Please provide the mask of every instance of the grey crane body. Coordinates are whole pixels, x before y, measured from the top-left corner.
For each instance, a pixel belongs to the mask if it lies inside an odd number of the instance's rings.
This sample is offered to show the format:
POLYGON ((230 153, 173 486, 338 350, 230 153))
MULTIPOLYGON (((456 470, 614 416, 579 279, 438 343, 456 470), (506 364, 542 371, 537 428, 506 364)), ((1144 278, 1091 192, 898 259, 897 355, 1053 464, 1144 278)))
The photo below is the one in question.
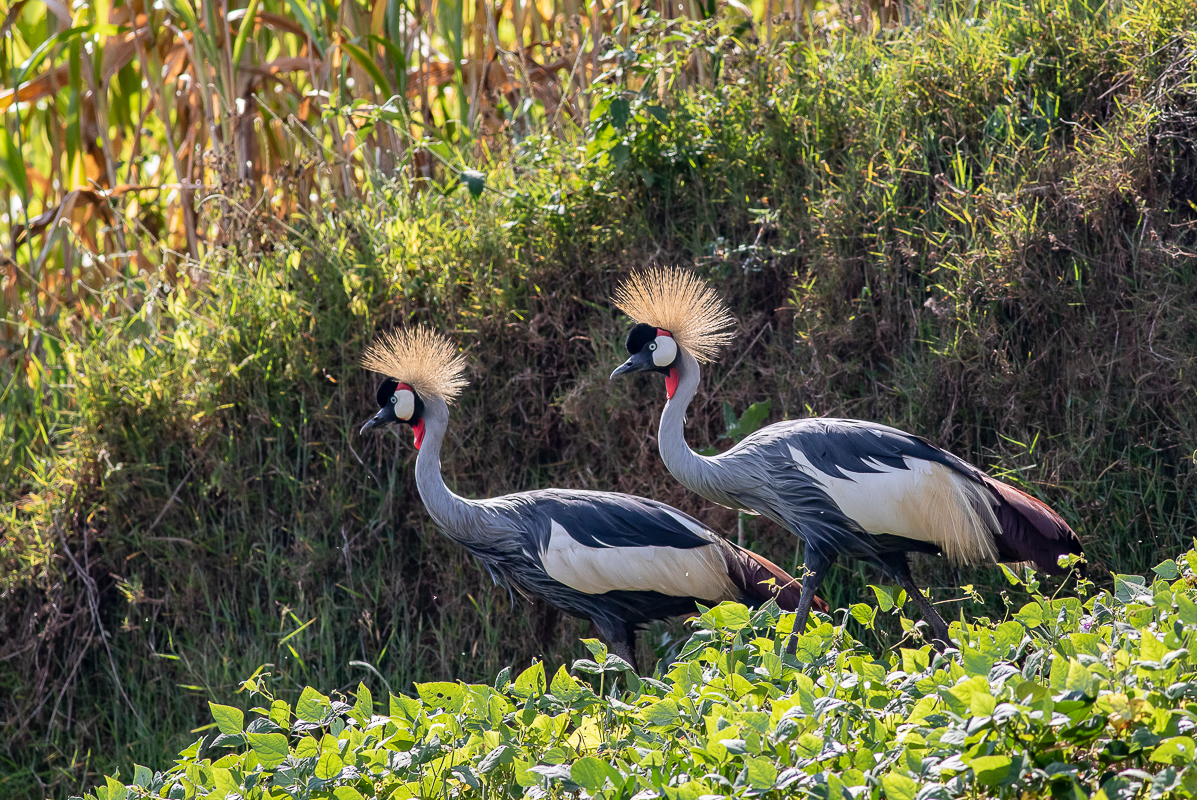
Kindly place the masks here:
MULTIPOLYGON (((910 552, 941 553, 960 563, 1031 562, 1044 571, 1061 572, 1055 560, 1064 553, 1082 553, 1079 541, 1068 525, 1046 506, 920 438, 884 425, 844 419, 816 418, 784 421, 762 428, 722 454, 704 458, 689 448, 684 435, 685 411, 698 389, 701 366, 686 348, 669 344, 658 349, 678 352, 670 364, 653 363, 645 340, 669 336, 669 332, 638 324, 628 339, 632 357, 612 375, 653 370, 669 375, 670 396, 661 415, 658 442, 663 463, 680 483, 713 502, 765 516, 804 540, 807 573, 803 593, 813 593, 833 562, 840 556, 870 561, 883 569, 909 593, 931 625, 936 638, 949 644, 948 626, 914 584, 905 555, 910 552)), ((803 630, 809 605, 800 601, 795 631, 803 630)))
POLYGON ((416 482, 422 501, 440 530, 464 547, 479 560, 495 582, 530 598, 539 598, 576 617, 591 619, 617 655, 634 664, 635 631, 645 623, 694 611, 697 603, 712 605, 732 599, 754 607, 772 598, 789 611, 799 606, 801 584, 768 561, 725 540, 693 518, 660 502, 623 494, 589 491, 547 489, 478 500, 462 498, 445 486, 439 457, 448 422, 448 408, 443 398, 431 397, 422 399, 419 453, 416 460, 416 482))

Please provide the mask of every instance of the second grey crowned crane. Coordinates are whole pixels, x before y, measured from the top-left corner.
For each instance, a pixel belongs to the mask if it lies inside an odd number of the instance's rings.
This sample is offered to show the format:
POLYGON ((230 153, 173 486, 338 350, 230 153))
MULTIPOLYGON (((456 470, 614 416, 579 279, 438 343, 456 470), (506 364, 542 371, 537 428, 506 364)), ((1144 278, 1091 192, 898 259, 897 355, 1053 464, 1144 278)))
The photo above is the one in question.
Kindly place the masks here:
POLYGON ((690 516, 661 503, 629 495, 604 492, 548 489, 479 500, 462 498, 446 487, 441 470, 441 450, 449 419, 448 405, 467 384, 463 377, 465 362, 448 339, 426 328, 397 331, 371 346, 363 365, 386 376, 377 390, 378 412, 360 430, 401 423, 413 427, 417 454, 415 470, 419 495, 439 528, 475 556, 496 582, 529 597, 539 598, 574 616, 592 620, 615 654, 634 666, 635 631, 645 623, 694 611, 697 602, 711 605, 730 599, 755 607, 773 598, 783 610, 796 610, 801 596, 801 584, 768 560, 728 542, 690 516))
POLYGON ((807 576, 794 630, 803 631, 813 594, 833 562, 840 556, 871 561, 893 577, 912 596, 940 642, 950 644, 949 627, 912 581, 907 552, 941 553, 957 563, 1033 562, 1040 570, 1059 574, 1058 556, 1082 553, 1081 542, 1064 520, 1046 505, 921 438, 884 425, 848 419, 816 418, 781 421, 756 431, 722 454, 706 458, 690 449, 684 435, 684 415, 700 384, 700 361, 709 361, 732 337, 728 330, 735 322, 716 293, 692 273, 679 269, 651 269, 633 276, 617 290, 615 304, 637 322, 626 338, 630 358, 610 376, 644 371, 665 375, 667 399, 660 420, 658 439, 661 460, 680 483, 713 502, 765 516, 804 540, 807 576))

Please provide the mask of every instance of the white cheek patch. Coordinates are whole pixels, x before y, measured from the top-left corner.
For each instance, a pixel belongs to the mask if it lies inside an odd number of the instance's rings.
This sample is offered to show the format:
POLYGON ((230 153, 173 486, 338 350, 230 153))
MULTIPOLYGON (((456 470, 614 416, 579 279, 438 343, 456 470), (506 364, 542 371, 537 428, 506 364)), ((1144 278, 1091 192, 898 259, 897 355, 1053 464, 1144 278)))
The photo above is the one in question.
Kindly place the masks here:
POLYGON ((672 363, 675 359, 677 354, 677 345, 673 338, 668 336, 658 336, 655 340, 656 348, 652 353, 653 362, 656 367, 665 367, 672 363))
POLYGON ((401 420, 410 420, 414 412, 415 406, 415 399, 414 395, 411 391, 404 389, 400 389, 395 394, 396 398, 395 407, 395 415, 401 420))

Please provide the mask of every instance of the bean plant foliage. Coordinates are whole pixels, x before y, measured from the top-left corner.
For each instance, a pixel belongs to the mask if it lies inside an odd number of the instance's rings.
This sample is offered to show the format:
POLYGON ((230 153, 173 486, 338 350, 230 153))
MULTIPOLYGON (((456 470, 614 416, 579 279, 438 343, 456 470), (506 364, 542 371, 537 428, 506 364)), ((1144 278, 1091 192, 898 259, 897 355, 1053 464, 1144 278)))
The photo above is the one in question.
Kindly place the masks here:
POLYGON ((1157 566, 1153 577, 1117 575, 1112 593, 1081 580, 1047 596, 1032 572, 1005 575, 1032 599, 1003 621, 953 622, 955 647, 942 654, 910 638, 878 655, 849 635, 848 618, 873 626, 879 614, 895 614, 909 632, 903 598, 874 586, 877 601, 818 618, 798 640, 796 657, 783 654, 793 618, 771 605, 755 611, 730 602, 702 611, 677 659, 662 661, 653 678, 641 677, 597 640, 585 640, 591 655, 550 676, 539 662, 517 675, 505 668, 490 685, 443 682, 416 684, 417 695, 376 696, 363 684, 348 698, 306 687, 294 705, 272 696, 270 674, 260 671, 241 686, 256 703, 247 714, 233 706, 210 704, 215 728, 179 754, 174 766, 160 773, 138 766, 130 784, 114 776, 87 798, 323 798, 495 796, 645 798, 800 796, 908 800, 963 796, 1180 797, 1196 793, 1197 666, 1190 652, 1197 627, 1197 550, 1157 566))

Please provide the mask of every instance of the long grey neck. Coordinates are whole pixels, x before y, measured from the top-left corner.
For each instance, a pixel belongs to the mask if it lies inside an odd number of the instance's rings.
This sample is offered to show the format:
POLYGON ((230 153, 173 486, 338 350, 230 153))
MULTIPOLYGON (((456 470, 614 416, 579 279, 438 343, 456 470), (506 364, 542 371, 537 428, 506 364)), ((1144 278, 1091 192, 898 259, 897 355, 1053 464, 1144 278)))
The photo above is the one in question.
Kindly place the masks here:
POLYGON ((463 498, 450 491, 443 479, 440 458, 441 449, 448 424, 448 406, 442 398, 424 398, 425 408, 423 417, 425 426, 424 438, 416 460, 416 483, 422 501, 434 521, 450 538, 464 543, 483 538, 488 515, 478 502, 463 498))
POLYGON ((663 462, 674 477, 685 486, 711 501, 730 507, 739 507, 725 490, 726 474, 712 460, 693 451, 686 442, 684 426, 686 411, 697 391, 701 375, 700 365, 689 351, 679 346, 679 356, 674 366, 679 371, 679 382, 673 397, 667 401, 661 416, 658 435, 658 445, 663 462))

